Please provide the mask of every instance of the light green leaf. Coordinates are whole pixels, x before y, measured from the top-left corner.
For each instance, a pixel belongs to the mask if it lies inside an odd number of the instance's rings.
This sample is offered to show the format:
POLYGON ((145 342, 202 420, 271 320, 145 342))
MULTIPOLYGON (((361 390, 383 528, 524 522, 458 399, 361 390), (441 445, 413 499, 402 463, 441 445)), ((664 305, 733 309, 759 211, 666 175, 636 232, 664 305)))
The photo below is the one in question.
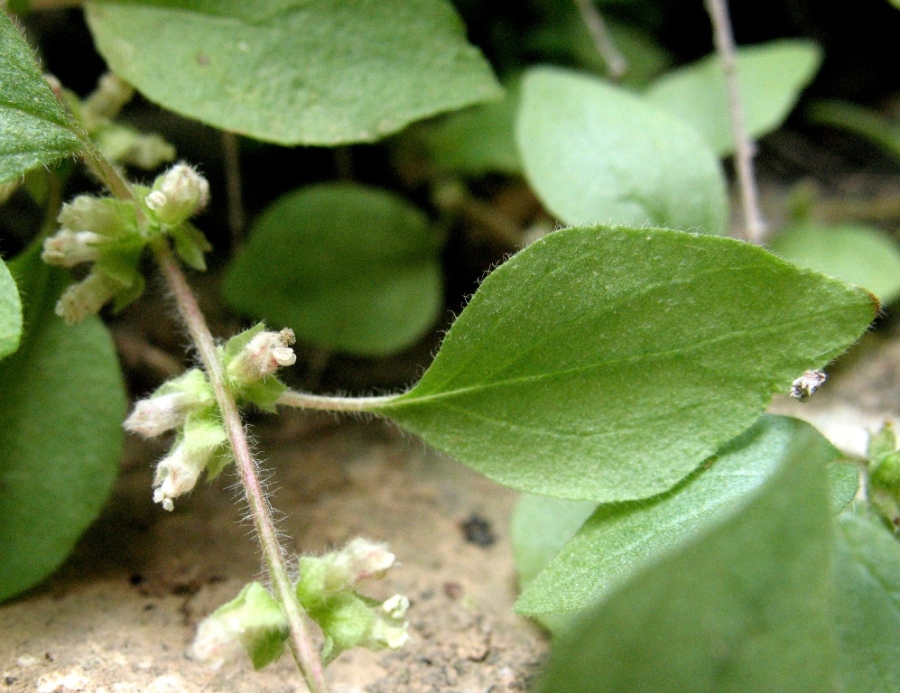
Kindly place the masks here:
POLYGON ((528 615, 578 610, 607 595, 642 567, 698 535, 744 504, 799 445, 808 446, 808 453, 827 465, 841 454, 808 424, 793 418, 765 416, 749 430, 728 444, 693 475, 670 491, 651 500, 601 505, 551 562, 526 588, 516 604, 516 611, 528 615))
POLYGON ((838 645, 838 678, 841 685, 838 689, 844 693, 893 693, 900 689, 900 659, 896 656, 900 648, 900 545, 879 520, 861 512, 841 515, 837 524, 834 603, 838 645))
POLYGON ((784 230, 770 241, 772 252, 794 263, 866 288, 886 304, 900 297, 900 248, 896 242, 879 229, 859 224, 847 224, 828 226, 812 223, 806 223, 784 230))
POLYGON ((656 226, 718 234, 726 232, 728 213, 725 181, 718 160, 699 134, 669 114, 625 90, 585 75, 556 69, 538 68, 526 72, 516 132, 517 141, 526 176, 547 209, 567 224, 619 224, 637 227, 656 226))
POLYGON ((833 690, 834 650, 830 604, 831 517, 828 506, 826 476, 818 451, 806 448, 802 435, 759 490, 732 516, 710 528, 676 552, 651 565, 580 618, 575 626, 556 641, 544 680, 538 690, 542 693, 685 693, 756 693, 767 691, 817 693, 833 690))
POLYGON ((110 336, 100 320, 92 316, 76 326, 68 327, 53 312, 55 303, 69 280, 67 272, 42 264, 39 244, 9 265, 25 296, 25 333, 19 350, 0 363, 0 485, 0 597, 5 599, 38 584, 63 562, 83 532, 99 513, 116 478, 121 450, 126 399, 117 356, 110 336))
POLYGON ((14 352, 18 348, 22 330, 22 308, 18 290, 12 277, 4 262, 0 258, 0 359, 14 352))
POLYGON ((384 355, 413 344, 435 322, 441 308, 442 280, 438 257, 439 245, 423 214, 404 200, 386 191, 349 184, 324 184, 291 192, 270 206, 252 228, 249 240, 230 267, 223 283, 223 296, 233 307, 256 318, 264 319, 271 328, 291 327, 299 339, 357 354, 384 355))
POLYGON ((809 109, 808 117, 813 122, 840 128, 866 138, 894 157, 900 160, 900 123, 888 119, 877 112, 852 103, 835 100, 816 101, 809 109))
POLYGON ((514 124, 519 102, 519 90, 517 85, 508 87, 504 98, 498 101, 473 107, 464 111, 448 115, 442 120, 429 126, 423 133, 423 140, 428 155, 439 169, 470 175, 480 175, 495 172, 517 175, 521 173, 521 164, 514 137, 514 124))
MULTIPOLYGON (((777 128, 792 110, 800 94, 816 73, 821 61, 821 51, 813 42, 795 39, 788 39, 737 49, 737 70, 746 131, 754 139, 777 128)), ((719 155, 725 156, 734 150, 724 77, 718 57, 710 56, 695 63, 673 71, 658 79, 645 94, 651 102, 677 116, 700 132, 719 155)))
POLYGON ((66 114, 41 74, 32 51, 6 14, 0 10, 0 123, 0 183, 15 179, 36 166, 49 164, 61 158, 77 154, 82 148, 80 141, 70 128, 66 114))
POLYGON ((151 100, 173 111, 220 128, 274 143, 331 145, 375 140, 398 130, 412 121, 500 96, 500 88, 481 52, 466 42, 464 28, 449 2, 440 0, 266 0, 246 3, 229 0, 155 0, 142 3, 99 1, 88 4, 87 17, 99 50, 112 68, 151 100))
POLYGON ((776 391, 784 392, 803 370, 825 364, 855 341, 874 316, 874 300, 868 293, 784 262, 760 248, 730 239, 661 229, 565 228, 526 248, 488 276, 447 335, 433 364, 412 391, 372 408, 498 482, 525 491, 564 498, 609 501, 647 497, 669 489, 723 445, 753 423, 776 391))

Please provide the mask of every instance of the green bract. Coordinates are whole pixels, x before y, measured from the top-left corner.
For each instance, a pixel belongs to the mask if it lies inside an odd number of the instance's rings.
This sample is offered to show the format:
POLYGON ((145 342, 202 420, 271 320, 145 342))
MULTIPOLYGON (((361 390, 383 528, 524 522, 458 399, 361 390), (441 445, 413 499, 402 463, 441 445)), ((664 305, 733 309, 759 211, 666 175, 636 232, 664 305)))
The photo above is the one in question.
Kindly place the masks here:
POLYGON ((655 226, 722 235, 726 231, 728 212, 725 181, 717 158, 701 136, 674 116, 630 92, 586 75, 550 68, 536 68, 525 72, 516 135, 527 179, 549 211, 567 224, 618 224, 638 227, 655 226))
POLYGON ((821 446, 807 447, 808 438, 800 435, 791 444, 761 487, 747 498, 731 516, 704 530, 677 553, 657 560, 587 613, 556 643, 544 681, 538 690, 544 693, 668 693, 758 693, 762 691, 819 692, 831 690, 835 658, 830 607, 831 518, 821 446))
POLYGON ((106 328, 93 316, 76 327, 68 327, 52 313, 55 301, 68 281, 67 272, 44 265, 39 258, 39 248, 35 246, 11 264, 24 294, 26 329, 19 351, 0 362, 0 484, 0 600, 32 587, 57 568, 68 555, 79 537, 100 512, 117 474, 122 440, 121 424, 125 411, 125 393, 116 353, 106 328))
POLYGON ((758 247, 725 238, 663 230, 596 227, 559 230, 527 248, 489 275, 448 333, 433 364, 412 391, 369 409, 386 416, 467 464, 510 487, 564 498, 609 501, 643 498, 665 491, 757 419, 774 392, 784 392, 806 368, 820 367, 845 350, 869 325, 877 305, 867 292, 786 263, 758 247))
POLYGON ((0 92, 3 96, 0 105, 0 132, 9 133, 0 139, 0 183, 17 178, 30 169, 42 164, 49 164, 63 157, 76 155, 82 148, 81 142, 71 129, 66 114, 38 69, 32 51, 5 13, 0 10, 0 92))
POLYGON ((331 145, 379 139, 418 119, 500 96, 499 86, 481 52, 466 42, 463 26, 449 2, 438 0, 271 0, 242 3, 220 0, 157 1, 139 3, 91 2, 86 14, 98 48, 112 68, 155 103, 214 126, 274 143, 331 145))
POLYGON ((18 347, 22 331, 22 307, 17 287, 15 282, 4 262, 0 258, 0 359, 15 351, 18 347))
MULTIPOLYGON (((737 52, 737 69, 746 132, 754 139, 777 128, 791 111, 801 92, 814 76, 822 59, 821 52, 815 44, 801 40, 780 40, 761 45, 740 48, 737 52)), ((712 55, 693 64, 673 71, 656 80, 645 94, 648 99, 691 125, 700 133, 719 155, 730 154, 734 148, 723 73, 719 59, 712 55)))
POLYGON ((254 226, 249 241, 230 267, 222 289, 226 300, 237 309, 275 325, 288 325, 301 340, 356 354, 382 355, 397 351, 415 342, 435 322, 441 309, 442 279, 439 263, 439 242, 422 212, 405 201, 386 191, 350 184, 324 184, 291 192, 270 206, 254 226))

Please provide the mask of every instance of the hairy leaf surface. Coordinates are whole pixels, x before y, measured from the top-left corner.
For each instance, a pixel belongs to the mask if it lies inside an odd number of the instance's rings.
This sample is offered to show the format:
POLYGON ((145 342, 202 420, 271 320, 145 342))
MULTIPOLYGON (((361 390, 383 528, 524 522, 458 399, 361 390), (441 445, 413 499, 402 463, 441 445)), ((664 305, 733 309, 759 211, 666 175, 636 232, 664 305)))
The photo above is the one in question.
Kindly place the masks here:
MULTIPOLYGON (((739 48, 737 52, 737 70, 746 131, 755 139, 777 128, 792 110, 800 94, 815 74, 822 59, 821 52, 813 42, 793 39, 775 41, 761 45, 739 48)), ((725 83, 720 61, 713 55, 673 71, 656 80, 645 94, 648 99, 696 128, 720 156, 731 153, 734 149, 725 83)))
POLYGON ((4 262, 0 258, 0 359, 14 352, 18 347, 22 331, 22 308, 18 290, 14 280, 4 262))
POLYGON ((57 568, 71 551, 80 535, 100 512, 117 474, 121 449, 126 399, 117 357, 110 335, 99 319, 93 316, 70 328, 53 311, 57 299, 69 281, 67 272, 42 264, 38 244, 10 264, 24 295, 26 330, 19 350, 0 363, 0 489, 0 599, 8 598, 35 585, 57 568))
POLYGON ((730 239, 662 229, 565 228, 526 248, 488 276, 447 335, 432 366, 412 390, 372 409, 499 482, 521 490, 564 498, 609 501, 648 497, 669 489, 728 441, 753 424, 775 392, 786 390, 805 369, 823 365, 847 348, 864 330, 875 314, 875 301, 867 292, 794 266, 757 247, 730 239))
POLYGON ((841 454, 807 423, 785 417, 765 416, 749 430, 729 443, 694 474, 669 492, 648 500, 601 505, 543 571, 527 587, 516 603, 516 611, 526 614, 561 612, 580 609, 602 598, 640 568, 698 535, 743 505, 785 460, 802 445, 825 466, 841 454))
POLYGON ((586 614, 556 642, 540 693, 643 693, 650 690, 659 693, 754 693, 772 691, 819 693, 833 689, 834 650, 830 601, 832 531, 825 470, 817 450, 805 447, 802 435, 759 490, 734 514, 701 534, 675 553, 652 564, 586 614))
POLYGON ((844 224, 829 226, 812 223, 806 223, 787 229, 775 236, 770 243, 773 252, 786 259, 797 264, 863 287, 875 294, 883 304, 889 303, 900 297, 900 247, 891 237, 878 229, 860 224, 844 224))
POLYGON ((656 226, 718 234, 726 232, 728 213, 725 181, 717 158, 699 134, 672 115, 624 89, 583 74, 548 68, 535 68, 525 73, 516 137, 526 176, 547 209, 567 224, 618 224, 632 226, 656 226))
POLYGON ((139 2, 97 1, 89 4, 87 18, 99 49, 112 68, 151 100, 171 110, 220 128, 274 143, 328 145, 375 140, 400 129, 412 121, 500 96, 500 88, 481 52, 466 42, 463 26, 450 3, 443 0, 267 0, 243 3, 230 0, 154 0, 139 2))
POLYGON ((32 51, 5 13, 0 12, 0 98, 0 183, 12 180, 22 175, 31 168, 77 154, 82 148, 79 140, 71 129, 66 115, 40 71, 32 51))
POLYGON ((385 191, 351 184, 324 184, 291 192, 270 206, 252 228, 249 240, 230 268, 223 285, 224 296, 232 306, 256 318, 263 319, 272 327, 290 326, 301 340, 356 354, 385 355, 411 345, 435 322, 441 308, 442 278, 438 255, 439 245, 423 213, 402 199, 385 191))
POLYGON ((839 518, 835 562, 835 585, 834 600, 838 642, 838 676, 841 686, 837 689, 845 693, 891 693, 900 689, 900 661, 897 656, 900 646, 900 545, 878 519, 863 513, 848 513, 839 518))

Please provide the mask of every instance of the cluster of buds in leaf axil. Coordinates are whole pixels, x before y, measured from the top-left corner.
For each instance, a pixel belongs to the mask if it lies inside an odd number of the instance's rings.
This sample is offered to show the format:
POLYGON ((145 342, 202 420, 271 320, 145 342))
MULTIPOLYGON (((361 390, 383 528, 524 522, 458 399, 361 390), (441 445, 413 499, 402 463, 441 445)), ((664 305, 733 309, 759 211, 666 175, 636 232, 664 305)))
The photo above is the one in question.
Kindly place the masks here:
POLYGON ((154 481, 154 500, 170 511, 174 509, 174 499, 191 491, 205 470, 210 478, 217 475, 229 461, 226 432, 222 423, 212 388, 204 373, 198 369, 192 369, 163 385, 147 399, 138 402, 124 425, 130 431, 149 437, 154 437, 172 430, 177 431, 175 441, 168 455, 158 463, 154 481))
POLYGON ((278 369, 295 363, 296 357, 291 347, 295 341, 293 330, 286 328, 278 332, 268 331, 261 322, 249 330, 232 337, 221 351, 221 356, 230 385, 237 399, 242 403, 251 403, 266 411, 274 411, 276 401, 287 388, 274 376, 278 369))
MULTIPOLYGON (((322 655, 326 663, 352 647, 364 647, 375 650, 398 649, 409 641, 408 624, 404 619, 410 602, 404 595, 395 595, 382 602, 359 595, 354 589, 362 582, 382 578, 395 561, 395 557, 385 545, 357 537, 342 549, 319 557, 300 557, 299 578, 295 586, 297 597, 308 614, 321 628, 325 638, 322 655)), ((251 582, 235 599, 219 608, 201 623, 189 655, 217 669, 243 647, 257 669, 276 660, 281 654, 288 635, 288 624, 279 606, 261 584, 251 582)))
POLYGON ((184 164, 178 164, 156 179, 153 189, 134 187, 139 201, 131 201, 83 195, 64 205, 58 218, 61 229, 45 241, 42 256, 47 263, 70 268, 85 263, 91 263, 91 269, 84 280, 69 287, 56 306, 56 312, 71 325, 96 312, 108 302, 113 301, 115 310, 120 310, 138 297, 143 290, 145 282, 139 270, 140 258, 146 246, 156 237, 166 235, 173 239, 177 254, 195 269, 205 269, 203 254, 211 248, 202 233, 187 222, 187 218, 201 209, 208 201, 209 185, 195 170, 184 164), (161 219, 153 209, 156 204, 166 220, 161 219), (139 215, 137 205, 142 205, 139 215))

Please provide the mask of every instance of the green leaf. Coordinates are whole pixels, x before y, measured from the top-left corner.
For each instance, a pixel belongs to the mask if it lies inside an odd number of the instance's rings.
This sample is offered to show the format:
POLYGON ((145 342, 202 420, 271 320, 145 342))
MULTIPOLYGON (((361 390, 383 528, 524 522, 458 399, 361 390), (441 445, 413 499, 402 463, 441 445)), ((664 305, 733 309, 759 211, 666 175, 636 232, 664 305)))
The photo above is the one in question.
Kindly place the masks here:
POLYGON ((220 128, 274 143, 331 145, 375 140, 398 130, 412 121, 500 96, 500 88, 481 52, 466 42, 464 28, 449 2, 442 0, 266 0, 246 4, 228 0, 152 0, 146 3, 97 1, 87 6, 87 18, 100 52, 112 68, 151 100, 173 111, 220 128))
POLYGON ((834 603, 838 645, 837 670, 841 686, 837 689, 845 693, 893 693, 900 689, 900 661, 897 656, 900 646, 900 544, 876 517, 860 512, 843 514, 837 522, 834 603))
POLYGON ((586 614, 556 642, 544 680, 538 690, 542 693, 643 693, 650 690, 656 693, 756 693, 766 691, 822 693, 833 689, 834 649, 830 604, 831 530, 825 471, 817 449, 806 448, 802 435, 759 490, 733 515, 705 531, 676 552, 652 564, 586 614))
POLYGON ((606 596, 639 569, 697 536, 744 504, 785 460, 801 446, 824 465, 836 459, 841 454, 807 423, 785 417, 765 416, 749 430, 728 444, 689 478, 668 492, 649 500, 601 505, 543 571, 527 587, 516 603, 516 612, 530 615, 578 610, 606 596))
POLYGON ((807 368, 820 367, 851 345, 874 317, 875 301, 868 293, 782 261, 761 248, 730 239, 664 230, 596 227, 559 230, 525 249, 488 276, 448 333, 433 364, 412 391, 371 408, 495 480, 519 490, 565 498, 610 501, 647 497, 665 491, 756 420, 775 392, 786 392, 793 380, 807 368))
POLYGON ((16 351, 19 345, 22 331, 22 308, 18 290, 15 282, 4 262, 0 258, 0 359, 16 351))
POLYGON ((725 181, 718 160, 699 134, 664 111, 621 88, 581 74, 548 68, 536 68, 525 73, 516 136, 526 176, 547 209, 567 224, 619 224, 637 227, 656 226, 719 234, 726 232, 728 213, 725 181))
POLYGON ((495 172, 517 175, 521 173, 521 164, 514 137, 514 124, 519 102, 519 90, 517 85, 507 87, 504 98, 498 101, 473 107, 447 116, 442 120, 429 126, 423 133, 424 145, 429 156, 439 169, 475 176, 495 172))
POLYGON ((4 12, 0 11, 0 119, 0 183, 15 179, 36 166, 49 164, 63 157, 77 155, 83 146, 70 127, 67 116, 40 72, 32 50, 23 39, 16 27, 4 12))
MULTIPOLYGON (((800 94, 816 73, 822 58, 820 49, 811 41, 788 39, 737 49, 737 67, 745 127, 751 137, 756 138, 777 128, 792 110, 800 94)), ((724 76, 717 56, 709 56, 702 60, 671 72, 657 80, 645 94, 651 102, 677 116, 701 133, 719 155, 727 155, 734 150, 724 76)))
POLYGON ((824 100, 813 103, 808 111, 808 117, 812 122, 836 127, 866 138, 894 157, 900 160, 900 123, 888 119, 877 112, 852 103, 835 100, 824 100))
POLYGON ((794 263, 866 288, 886 304, 900 297, 900 248, 895 241, 879 229, 859 224, 845 224, 828 226, 812 223, 804 223, 782 231, 770 241, 772 252, 794 263))
POLYGON ((400 350, 419 339, 435 321, 441 308, 442 280, 438 257, 439 245, 423 214, 404 200, 386 191, 349 184, 323 184, 291 192, 271 205, 255 223, 247 243, 230 266, 223 284, 223 296, 233 307, 274 327, 289 326, 300 339, 355 354, 382 355, 400 350))
POLYGON ((101 510, 117 474, 123 434, 121 424, 125 414, 126 397, 114 345, 102 322, 93 316, 69 328, 54 313, 54 306, 68 280, 68 273, 41 263, 39 243, 11 263, 11 270, 18 280, 25 300, 25 331, 20 349, 0 364, 0 488, 0 599, 8 598, 37 584, 58 567, 74 547, 76 541, 101 510))

